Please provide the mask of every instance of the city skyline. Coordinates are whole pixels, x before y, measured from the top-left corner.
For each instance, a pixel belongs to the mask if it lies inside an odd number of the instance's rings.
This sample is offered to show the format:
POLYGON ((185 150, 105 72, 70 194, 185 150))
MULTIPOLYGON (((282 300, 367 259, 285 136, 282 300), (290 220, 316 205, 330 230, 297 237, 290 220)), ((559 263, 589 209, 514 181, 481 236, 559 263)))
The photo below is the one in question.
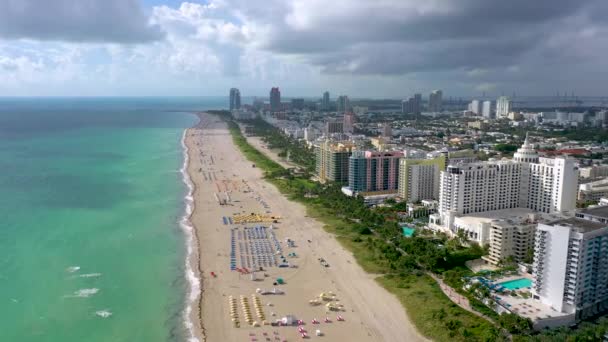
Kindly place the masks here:
POLYGON ((533 5, 520 0, 508 4, 474 1, 458 4, 445 1, 423 4, 412 1, 344 1, 329 7, 318 1, 271 1, 260 7, 257 3, 238 0, 218 0, 187 2, 171 0, 115 0, 80 2, 72 0, 59 0, 43 3, 27 0, 17 2, 1 0, 0 9, 0 96, 118 96, 198 95, 221 96, 231 87, 238 87, 243 95, 260 96, 274 86, 279 86, 292 96, 318 97, 327 88, 334 94, 347 94, 352 98, 404 98, 414 93, 428 94, 435 89, 443 89, 444 98, 475 96, 485 93, 492 96, 518 94, 551 96, 557 93, 604 97, 602 71, 608 66, 603 56, 608 26, 602 19, 608 11, 608 5, 599 0, 549 2, 533 5), (369 13, 373 13, 384 20, 370 20, 369 13), (93 15, 98 19, 94 21, 86 19, 93 15), (369 23, 360 29, 362 20, 369 23))

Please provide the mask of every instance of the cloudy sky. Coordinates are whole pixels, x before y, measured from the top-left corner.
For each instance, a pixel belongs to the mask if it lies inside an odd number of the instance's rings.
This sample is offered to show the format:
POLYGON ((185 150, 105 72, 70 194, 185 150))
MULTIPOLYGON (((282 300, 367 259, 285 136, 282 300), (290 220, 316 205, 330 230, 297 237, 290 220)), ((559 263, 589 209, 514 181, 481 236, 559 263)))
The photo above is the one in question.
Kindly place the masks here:
POLYGON ((508 93, 543 95, 566 91, 582 95, 608 95, 608 1, 604 0, 313 0, 216 0, 184 2, 173 0, 0 0, 0 96, 225 95, 230 87, 239 87, 243 95, 267 95, 270 86, 280 86, 285 96, 319 96, 326 88, 333 94, 344 93, 354 97, 366 96, 399 98, 439 88, 448 96, 508 93))

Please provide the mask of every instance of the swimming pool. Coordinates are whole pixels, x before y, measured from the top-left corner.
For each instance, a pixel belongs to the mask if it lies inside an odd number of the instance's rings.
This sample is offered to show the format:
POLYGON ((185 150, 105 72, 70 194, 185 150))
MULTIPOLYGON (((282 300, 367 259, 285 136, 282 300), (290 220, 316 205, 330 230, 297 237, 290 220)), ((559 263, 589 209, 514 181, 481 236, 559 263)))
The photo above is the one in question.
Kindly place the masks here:
POLYGON ((402 227, 404 237, 410 237, 414 234, 415 230, 415 229, 407 227, 402 227))
POLYGON ((532 285, 532 280, 531 280, 527 278, 519 278, 521 279, 516 279, 504 282, 497 284, 509 290, 516 290, 524 288, 530 288, 532 285))

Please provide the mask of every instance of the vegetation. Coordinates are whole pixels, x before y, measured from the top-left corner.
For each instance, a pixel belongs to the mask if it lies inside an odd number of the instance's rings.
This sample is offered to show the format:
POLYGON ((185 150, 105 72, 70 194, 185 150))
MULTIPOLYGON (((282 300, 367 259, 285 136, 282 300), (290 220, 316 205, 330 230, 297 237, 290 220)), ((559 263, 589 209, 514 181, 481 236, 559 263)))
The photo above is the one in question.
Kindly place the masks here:
POLYGON ((494 148, 496 151, 503 152, 507 153, 514 152, 518 149, 518 146, 517 145, 509 144, 497 144, 494 148))

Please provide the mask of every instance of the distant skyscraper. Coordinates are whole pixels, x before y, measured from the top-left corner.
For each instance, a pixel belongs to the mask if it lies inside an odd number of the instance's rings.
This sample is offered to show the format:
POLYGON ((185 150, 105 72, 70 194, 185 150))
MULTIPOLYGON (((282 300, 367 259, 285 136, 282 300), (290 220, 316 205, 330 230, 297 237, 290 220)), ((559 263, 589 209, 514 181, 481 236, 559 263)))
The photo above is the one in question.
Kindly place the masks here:
POLYGON ((327 90, 323 93, 323 97, 321 105, 322 110, 330 110, 331 106, 330 105, 330 94, 327 90))
POLYGON ((496 118, 506 118, 511 111, 511 101, 508 97, 504 96, 502 96, 497 99, 496 108, 496 118))
POLYGON ((482 105, 482 116, 487 119, 492 119, 494 118, 492 114, 491 103, 491 101, 484 101, 482 105))
POLYGON ((414 101, 412 105, 412 111, 416 116, 417 117, 420 115, 421 111, 422 95, 420 94, 415 94, 413 100, 414 98, 414 101))
POLYGON ((239 109, 240 109, 241 103, 241 98, 239 89, 235 88, 231 88, 230 90, 229 101, 229 106, 230 110, 239 109))
POLYGON ((442 110, 442 91, 440 90, 434 90, 429 96, 429 111, 432 112, 441 112, 442 110))
POLYGON ((337 111, 340 112, 345 112, 350 111, 350 104, 348 96, 344 95, 340 96, 339 96, 337 100, 337 111))
POLYGON ((402 103, 402 114, 409 114, 410 112, 410 103, 409 99, 407 100, 403 100, 402 103))
POLYGON ((270 107, 271 111, 279 111, 281 108, 281 96, 280 91, 278 87, 273 87, 270 92, 270 107))
POLYGON ((474 114, 478 115, 482 112, 481 111, 480 101, 475 99, 471 101, 471 102, 469 105, 469 111, 473 112, 474 114))
POLYGON ((402 102, 402 110, 403 114, 414 114, 415 118, 417 119, 421 112, 421 104, 422 98, 421 94, 415 94, 414 97, 411 97, 407 100, 402 102))

